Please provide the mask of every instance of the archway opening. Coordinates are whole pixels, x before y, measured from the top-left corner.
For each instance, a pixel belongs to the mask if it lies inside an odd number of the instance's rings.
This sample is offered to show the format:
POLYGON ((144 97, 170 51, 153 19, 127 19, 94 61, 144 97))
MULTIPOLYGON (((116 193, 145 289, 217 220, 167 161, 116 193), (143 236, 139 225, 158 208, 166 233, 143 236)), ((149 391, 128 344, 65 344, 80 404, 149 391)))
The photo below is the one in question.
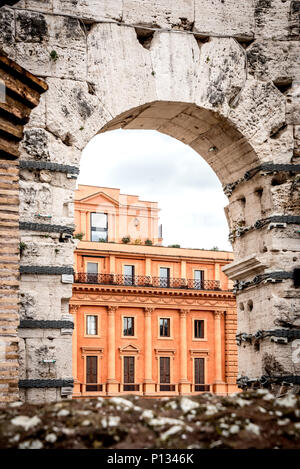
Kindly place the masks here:
POLYGON ((158 131, 144 130, 128 130, 118 129, 97 135, 88 144, 82 154, 78 184, 119 188, 123 194, 137 194, 141 200, 158 201, 160 209, 160 223, 163 228, 163 246, 178 245, 185 248, 196 248, 210 250, 232 251, 232 247, 228 239, 228 227, 223 208, 229 202, 217 177, 207 162, 196 153, 192 148, 180 141, 158 131))
MULTIPOLYGON (((81 336, 77 337, 76 347, 86 351, 75 362, 74 378, 81 384, 76 386, 75 397, 86 397, 93 391, 106 394, 134 392, 155 396, 169 395, 168 393, 188 394, 209 391, 225 394, 236 391, 237 361, 232 359, 236 346, 230 342, 235 330, 235 301, 231 285, 221 269, 233 259, 227 239, 228 229, 224 229, 225 219, 219 231, 225 231, 222 241, 208 231, 206 239, 200 238, 203 225, 213 224, 212 212, 216 210, 213 202, 213 192, 239 179, 247 168, 256 166, 257 157, 240 133, 225 120, 214 113, 184 103, 155 102, 126 112, 103 127, 97 136, 88 144, 81 161, 90 169, 84 169, 79 179, 76 219, 82 235, 75 252, 75 283, 71 303, 79 305, 76 311, 77 324, 80 324, 81 336), (166 193, 174 194, 171 217, 174 224, 166 227, 167 239, 165 245, 161 243, 162 236, 147 230, 148 238, 136 236, 149 204, 160 203, 166 193), (85 343, 87 337, 91 335, 108 337, 93 355, 85 343), (178 225, 188 213, 187 206, 191 205, 192 224, 183 221, 184 229, 179 234, 178 225), (126 212, 126 221, 131 217, 134 226, 127 222, 126 231, 121 234, 120 221, 126 212), (195 347, 197 339, 207 341, 207 351, 195 347), (187 231, 195 232, 198 224, 200 236, 185 238, 187 231), (150 134, 160 150, 155 155, 151 147, 150 134), (126 151, 125 136, 132 134, 131 147, 126 151), (203 217, 197 220, 196 213, 201 212, 200 205, 205 208, 203 217), (213 358, 209 364, 205 354, 213 353, 213 358), (170 151, 169 145, 176 144, 178 149, 170 151), (140 139, 141 148, 132 141, 140 139), (111 171, 113 158, 117 160, 111 171), (82 296, 81 292, 89 292, 88 296, 82 296), (166 348, 164 340, 171 341, 166 348), (226 320, 223 314, 227 310, 226 320)), ((157 206, 151 205, 151 212, 157 214, 157 206)))

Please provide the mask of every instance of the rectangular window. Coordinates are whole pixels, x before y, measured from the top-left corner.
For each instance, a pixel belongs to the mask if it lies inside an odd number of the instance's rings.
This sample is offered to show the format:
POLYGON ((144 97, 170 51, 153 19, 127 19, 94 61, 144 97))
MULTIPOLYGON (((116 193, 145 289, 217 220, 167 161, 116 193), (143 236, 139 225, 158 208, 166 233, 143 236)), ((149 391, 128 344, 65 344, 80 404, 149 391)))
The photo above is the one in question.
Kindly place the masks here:
POLYGON ((160 318, 160 336, 163 337, 170 337, 170 319, 168 318, 160 318))
POLYGON ((170 383, 170 358, 168 357, 160 357, 160 383, 170 383))
POLYGON ((87 356, 86 359, 86 391, 96 391, 98 390, 97 381, 98 378, 97 373, 98 360, 96 356, 87 356))
POLYGON ((97 243, 100 239, 101 240, 107 241, 108 233, 108 218, 107 214, 103 213, 91 213, 91 241, 96 241, 97 243))
POLYGON ((126 336, 134 336, 134 317, 124 317, 123 320, 123 335, 126 336))
POLYGON ((170 268, 160 267, 160 287, 165 288, 170 287, 170 268))
POLYGON ((98 263, 91 262, 87 262, 87 273, 98 273, 98 263))
POLYGON ((204 271, 202 270, 194 270, 194 288, 197 289, 203 289, 204 287, 204 271))
POLYGON ((90 283, 97 283, 98 275, 98 263, 91 262, 87 262, 87 282, 90 283))
POLYGON ((125 356, 124 359, 124 383, 129 384, 133 384, 134 382, 134 358, 136 357, 130 356, 125 356))
POLYGON ((135 269, 133 265, 125 265, 124 268, 124 284, 127 285, 134 285, 135 269))
POLYGON ((86 318, 86 335, 98 335, 98 317, 94 315, 87 315, 86 318))
POLYGON ((204 338, 204 320, 194 320, 194 338, 204 338))
POLYGON ((194 371, 195 387, 195 391, 201 391, 203 390, 201 386, 199 385, 203 385, 205 382, 205 369, 204 371, 205 359, 203 358, 195 358, 194 361, 194 371))

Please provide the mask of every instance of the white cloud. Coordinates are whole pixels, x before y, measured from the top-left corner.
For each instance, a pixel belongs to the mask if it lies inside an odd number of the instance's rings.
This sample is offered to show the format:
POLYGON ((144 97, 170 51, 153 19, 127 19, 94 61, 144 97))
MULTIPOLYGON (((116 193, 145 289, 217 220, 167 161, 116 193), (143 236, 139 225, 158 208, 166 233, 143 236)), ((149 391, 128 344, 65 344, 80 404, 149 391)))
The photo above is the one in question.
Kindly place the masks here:
POLYGON ((157 201, 161 210, 160 215, 163 226, 164 245, 179 244, 184 247, 205 248, 209 249, 216 246, 224 250, 231 250, 231 246, 228 240, 228 228, 223 208, 229 202, 224 194, 219 180, 211 168, 193 149, 179 141, 155 131, 143 130, 115 130, 98 135, 91 140, 83 152, 78 183, 98 186, 115 187, 120 188, 122 193, 135 194, 143 200, 157 201))

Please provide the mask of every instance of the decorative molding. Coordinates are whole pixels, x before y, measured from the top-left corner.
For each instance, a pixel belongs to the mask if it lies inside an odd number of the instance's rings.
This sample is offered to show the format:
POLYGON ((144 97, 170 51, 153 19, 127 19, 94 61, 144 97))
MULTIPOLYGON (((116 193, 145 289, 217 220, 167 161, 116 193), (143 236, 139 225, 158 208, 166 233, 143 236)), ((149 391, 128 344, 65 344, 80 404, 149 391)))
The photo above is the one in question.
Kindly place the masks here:
POLYGON ((238 295, 240 290, 246 289, 246 288, 255 286, 255 287, 262 283, 262 284, 271 283, 276 283, 281 282, 284 280, 293 279, 294 275, 293 270, 292 272, 284 271, 277 271, 273 272, 270 272, 255 276, 252 280, 246 281, 242 281, 236 280, 234 285, 234 289, 238 295))
POLYGON ((250 180, 253 177, 260 171, 262 172, 261 175, 263 176, 274 173, 283 172, 300 173, 300 165, 286 164, 282 164, 264 163, 251 169, 245 173, 243 177, 236 181, 223 186, 223 191, 229 198, 233 192, 240 183, 250 180))
POLYGON ((20 169, 39 170, 45 170, 57 172, 61 172, 70 174, 78 176, 77 175, 79 174, 79 170, 78 166, 64 165, 57 163, 45 161, 25 160, 21 160, 20 159, 19 164, 20 169))
POLYGON ((20 268, 20 273, 23 274, 29 274, 50 275, 63 275, 61 274, 73 275, 75 270, 71 267, 53 266, 27 266, 21 265, 20 268))
POLYGON ((104 348, 103 347, 91 346, 82 346, 81 349, 82 358, 84 358, 84 356, 90 353, 94 355, 96 354, 99 355, 103 355, 104 348))
POLYGON ((70 314, 77 314, 77 313, 79 310, 81 305, 79 305, 69 304, 69 310, 70 314))
POLYGON ((155 308, 153 307, 144 307, 145 312, 145 316, 151 316, 152 314, 155 310, 155 308))
POLYGON ((164 348, 154 348, 155 352, 155 355, 158 356, 166 355, 171 356, 173 357, 176 353, 176 349, 164 348))
POLYGON ((74 383, 74 379, 22 379, 24 380, 19 380, 19 388, 56 388, 69 387, 73 387, 74 383))
POLYGON ((126 346, 120 347, 119 346, 120 355, 125 355, 129 353, 131 354, 135 354, 136 355, 140 353, 140 348, 132 344, 127 344, 126 346))
POLYGON ((20 320, 20 323, 19 328, 23 329, 27 328, 34 329, 74 329, 74 324, 72 321, 62 320, 20 320))
POLYGON ((157 289, 153 288, 144 289, 143 287, 129 288, 127 286, 105 285, 86 285, 74 283, 73 288, 75 294, 77 292, 104 293, 113 295, 120 294, 126 295, 132 302, 137 295, 143 295, 154 298, 160 296, 162 301, 168 302, 170 297, 178 298, 179 302, 181 298, 189 299, 193 306, 195 298, 221 298, 225 299, 230 298, 234 299, 234 294, 232 290, 190 290, 188 291, 172 289, 157 289))
POLYGON ((111 306, 107 306, 108 314, 110 315, 114 315, 117 310, 119 306, 113 306, 109 305, 111 306))
POLYGON ((225 313, 225 311, 221 310, 216 310, 215 309, 214 314, 215 319, 221 319, 221 318, 225 313))
POLYGON ((75 227, 73 226, 56 225, 52 224, 37 223, 29 222, 20 222, 19 225, 20 230, 33 231, 46 232, 63 233, 67 233, 71 235, 72 235, 75 230, 75 227))
POLYGON ((189 350, 191 357, 191 358, 198 357, 208 357, 210 353, 210 350, 208 349, 191 349, 189 350))
POLYGON ((261 273, 269 266, 264 262, 264 260, 259 258, 255 255, 251 255, 241 260, 233 262, 223 267, 222 270, 231 280, 237 280, 237 279, 241 280, 250 276, 261 273))

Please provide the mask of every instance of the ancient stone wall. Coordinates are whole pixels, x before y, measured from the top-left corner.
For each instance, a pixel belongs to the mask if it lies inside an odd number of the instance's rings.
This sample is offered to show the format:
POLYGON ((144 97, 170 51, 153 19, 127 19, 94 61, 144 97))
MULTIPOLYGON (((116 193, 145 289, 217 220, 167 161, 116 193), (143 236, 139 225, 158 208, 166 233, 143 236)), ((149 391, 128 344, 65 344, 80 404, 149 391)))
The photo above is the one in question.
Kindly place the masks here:
POLYGON ((0 403, 16 400, 18 396, 19 366, 18 332, 19 320, 19 274, 20 252, 23 246, 20 242, 19 221, 19 164, 18 160, 19 154, 18 145, 23 135, 23 127, 28 121, 31 109, 38 104, 41 93, 47 89, 47 85, 29 73, 5 56, 0 55, 0 202, 0 349, 0 403))
POLYGON ((20 199, 21 237, 26 246, 21 259, 22 320, 33 321, 19 331, 22 347, 21 386, 27 386, 27 399, 57 399, 71 378, 71 336, 66 335, 60 321, 66 321, 72 331, 67 305, 71 294, 72 261, 73 197, 81 151, 96 133, 118 128, 156 129, 189 144, 211 165, 222 183, 229 198, 227 213, 236 261, 225 271, 235 280, 239 309, 238 332, 244 334, 240 342, 239 367, 243 385, 247 386, 268 374, 267 386, 272 380, 298 382, 300 373, 297 353, 299 342, 299 290, 295 287, 293 276, 299 261, 297 254, 299 239, 298 177, 300 148, 299 57, 299 24, 300 2, 287 0, 187 0, 174 2, 170 0, 141 1, 135 0, 94 1, 76 0, 21 0, 13 7, 0 9, 1 45, 10 57, 46 81, 49 88, 32 114, 21 147, 20 199), (258 330, 267 331, 259 334, 259 341, 254 337, 258 330))

